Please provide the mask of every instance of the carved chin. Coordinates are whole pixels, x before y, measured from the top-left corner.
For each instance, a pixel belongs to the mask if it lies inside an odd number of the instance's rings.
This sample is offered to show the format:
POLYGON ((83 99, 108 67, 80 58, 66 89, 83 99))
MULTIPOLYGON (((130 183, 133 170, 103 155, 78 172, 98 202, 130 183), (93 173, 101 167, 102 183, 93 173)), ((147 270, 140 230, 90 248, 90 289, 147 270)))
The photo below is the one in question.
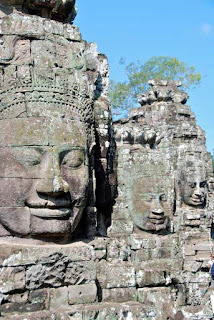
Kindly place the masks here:
POLYGON ((83 208, 74 208, 72 209, 62 209, 58 210, 42 209, 37 209, 31 212, 31 235, 35 237, 42 238, 50 239, 55 238, 68 238, 70 235, 76 228, 82 216, 83 208))
POLYGON ((168 222, 168 218, 164 217, 166 218, 160 220, 154 221, 152 220, 154 219, 147 219, 147 220, 145 224, 144 228, 146 231, 157 232, 165 231, 167 230, 168 222))
POLYGON ((196 199, 192 197, 186 200, 184 200, 185 203, 190 206, 197 207, 203 207, 205 202, 205 199, 204 198, 196 199))
POLYGON ((40 217, 33 215, 31 217, 31 235, 40 238, 40 237, 45 238, 63 238, 69 235, 70 233, 71 227, 70 222, 68 217, 66 218, 48 218, 40 217))

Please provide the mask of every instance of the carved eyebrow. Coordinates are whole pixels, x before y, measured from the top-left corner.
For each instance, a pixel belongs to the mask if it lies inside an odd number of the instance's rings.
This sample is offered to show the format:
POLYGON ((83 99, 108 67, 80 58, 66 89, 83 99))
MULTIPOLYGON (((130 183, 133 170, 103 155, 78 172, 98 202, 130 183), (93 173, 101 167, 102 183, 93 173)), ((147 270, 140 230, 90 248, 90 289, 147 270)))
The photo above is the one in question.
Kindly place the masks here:
POLYGON ((64 145, 66 146, 61 146, 59 149, 59 156, 63 156, 67 153, 73 150, 78 150, 84 152, 85 152, 85 148, 81 146, 74 146, 64 145))
POLYGON ((85 162, 85 155, 86 153, 85 148, 77 146, 74 146, 70 147, 66 146, 65 148, 60 150, 59 153, 59 159, 60 163, 61 163, 63 159, 69 152, 75 151, 79 151, 83 154, 83 158, 85 162))
POLYGON ((42 153, 46 150, 40 146, 29 146, 24 145, 22 146, 12 146, 8 148, 14 151, 17 150, 19 151, 24 150, 28 149, 26 150, 34 150, 40 153, 42 153))
POLYGON ((14 158, 21 164, 24 166, 34 166, 40 163, 41 161, 41 156, 43 151, 42 148, 32 147, 28 147, 24 146, 26 147, 12 147, 11 150, 12 153, 14 158))

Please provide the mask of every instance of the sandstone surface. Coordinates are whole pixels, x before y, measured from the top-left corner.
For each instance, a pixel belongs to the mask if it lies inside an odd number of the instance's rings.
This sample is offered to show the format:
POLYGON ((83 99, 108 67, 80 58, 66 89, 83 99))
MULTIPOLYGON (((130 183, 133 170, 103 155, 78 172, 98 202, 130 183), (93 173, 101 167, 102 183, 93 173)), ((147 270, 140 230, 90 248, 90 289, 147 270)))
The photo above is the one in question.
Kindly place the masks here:
POLYGON ((109 70, 106 56, 97 52, 97 44, 84 42, 77 27, 72 24, 77 11, 75 1, 37 0, 11 0, 1 1, 0 8, 0 259, 0 318, 11 320, 156 320, 213 319, 213 312, 211 302, 214 292, 210 285, 211 278, 207 266, 210 255, 213 251, 214 178, 211 160, 205 145, 205 133, 196 123, 195 116, 187 104, 188 95, 179 89, 181 82, 150 80, 150 90, 139 97, 140 108, 130 110, 128 117, 112 124, 110 104, 108 97, 108 84, 109 70))

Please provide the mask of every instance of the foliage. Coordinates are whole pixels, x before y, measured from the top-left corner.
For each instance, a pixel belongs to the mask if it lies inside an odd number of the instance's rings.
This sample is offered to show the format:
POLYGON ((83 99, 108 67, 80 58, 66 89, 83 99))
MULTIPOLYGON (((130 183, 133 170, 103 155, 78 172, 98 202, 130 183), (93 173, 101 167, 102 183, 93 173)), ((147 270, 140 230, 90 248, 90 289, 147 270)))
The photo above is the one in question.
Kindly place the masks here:
POLYGON ((127 110, 132 107, 136 105, 137 101, 137 96, 147 90, 148 86, 147 82, 152 79, 163 80, 170 80, 181 81, 183 89, 189 89, 200 84, 202 76, 200 73, 196 73, 194 66, 189 66, 185 63, 175 58, 164 56, 154 56, 144 63, 143 64, 139 61, 126 64, 125 60, 123 59, 120 60, 120 64, 124 65, 127 81, 121 82, 110 81, 109 94, 113 109, 120 112, 127 110))

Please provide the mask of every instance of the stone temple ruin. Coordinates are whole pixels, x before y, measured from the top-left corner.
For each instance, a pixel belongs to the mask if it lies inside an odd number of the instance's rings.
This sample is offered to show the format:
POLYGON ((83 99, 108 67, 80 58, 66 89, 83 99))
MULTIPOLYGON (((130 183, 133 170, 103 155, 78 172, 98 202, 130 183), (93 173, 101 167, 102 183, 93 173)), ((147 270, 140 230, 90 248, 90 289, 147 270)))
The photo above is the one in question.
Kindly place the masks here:
POLYGON ((214 248, 213 244, 214 182, 211 160, 205 146, 205 134, 197 124, 195 117, 186 103, 188 95, 179 90, 180 83, 150 80, 150 90, 139 97, 140 108, 130 110, 128 118, 119 120, 112 125, 110 105, 108 98, 108 82, 109 70, 106 56, 97 52, 96 44, 83 41, 77 27, 72 24, 77 11, 74 0, 5 0, 0 3, 0 124, 0 319, 17 320, 148 320, 213 319, 212 302, 214 293, 211 287, 207 263, 214 248))

